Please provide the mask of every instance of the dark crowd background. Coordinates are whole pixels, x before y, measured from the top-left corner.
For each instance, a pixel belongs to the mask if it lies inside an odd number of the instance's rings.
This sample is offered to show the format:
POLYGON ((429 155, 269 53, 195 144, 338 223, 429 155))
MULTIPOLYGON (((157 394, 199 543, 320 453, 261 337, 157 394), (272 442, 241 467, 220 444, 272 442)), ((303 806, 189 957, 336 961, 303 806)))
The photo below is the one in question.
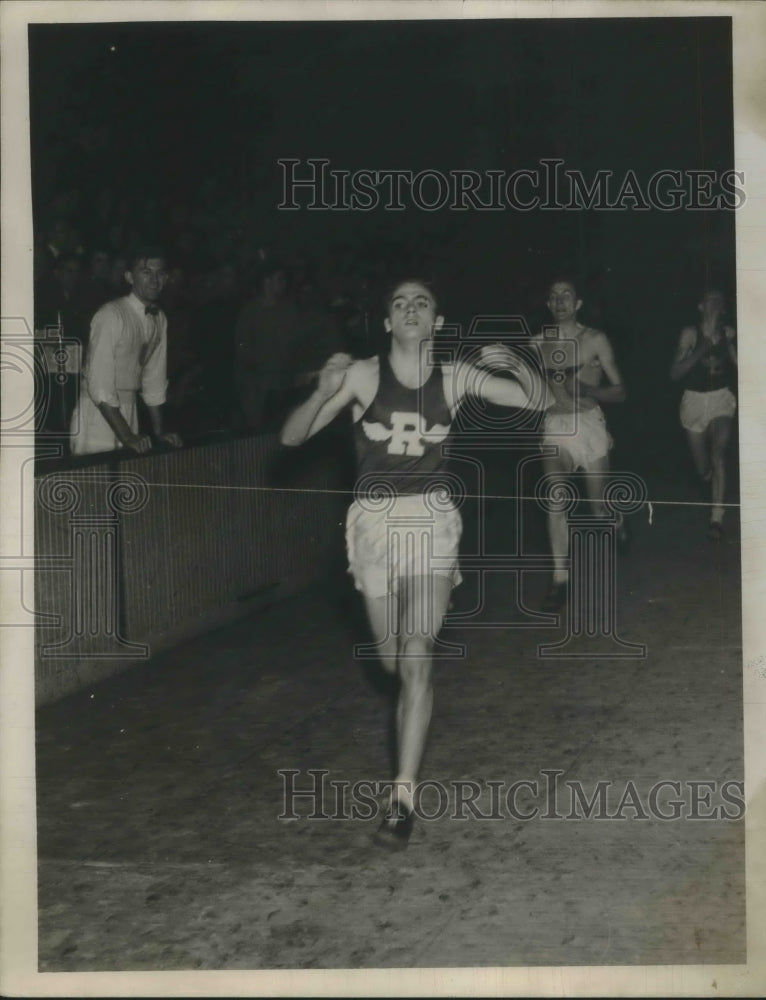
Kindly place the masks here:
POLYGON ((163 299, 169 322, 169 424, 187 436, 274 425, 297 391, 295 374, 313 370, 332 349, 371 354, 384 344, 382 290, 391 278, 413 272, 437 281, 447 321, 467 325, 476 315, 523 315, 531 330, 545 322, 544 295, 549 278, 564 268, 583 279, 583 320, 609 333, 630 397, 607 415, 616 441, 633 466, 646 470, 687 458, 676 414, 679 391, 667 376, 680 328, 691 320, 704 287, 722 286, 734 315, 734 211, 452 211, 290 212, 278 209, 282 196, 280 158, 328 158, 335 169, 535 170, 542 158, 557 157, 589 179, 605 168, 620 179, 630 169, 644 182, 659 169, 728 171, 733 167, 731 19, 699 18, 273 23, 34 24, 29 31, 36 328, 63 321, 66 336, 87 342, 89 319, 101 303, 123 293, 127 249, 138 239, 160 241, 167 249, 170 277, 163 299), (279 270, 281 319, 270 340, 286 376, 268 403, 248 414, 237 396, 237 332, 252 318, 266 281, 279 270))

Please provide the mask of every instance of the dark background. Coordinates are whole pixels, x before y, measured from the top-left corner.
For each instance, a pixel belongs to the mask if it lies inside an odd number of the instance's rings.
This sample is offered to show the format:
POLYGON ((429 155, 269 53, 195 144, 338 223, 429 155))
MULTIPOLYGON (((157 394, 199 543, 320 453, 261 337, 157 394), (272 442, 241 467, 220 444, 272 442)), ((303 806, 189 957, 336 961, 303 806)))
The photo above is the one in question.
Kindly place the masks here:
POLYGON ((158 23, 103 25, 39 25, 30 27, 31 135, 36 236, 46 220, 63 211, 83 217, 86 241, 97 205, 123 204, 133 226, 166 239, 185 254, 214 262, 233 260, 245 275, 261 249, 347 270, 370 255, 425 270, 441 279, 448 320, 466 322, 478 312, 524 313, 531 325, 539 323, 545 282, 562 266, 575 266, 586 278, 584 320, 600 324, 612 338, 631 399, 608 416, 617 439, 641 468, 686 458, 675 409, 679 393, 666 377, 681 325, 693 319, 700 292, 708 282, 734 289, 734 212, 725 210, 428 212, 280 212, 280 157, 326 157, 339 169, 535 169, 542 157, 561 157, 567 170, 633 172, 644 182, 659 169, 724 171, 733 168, 731 29, 729 18, 277 23, 158 23))

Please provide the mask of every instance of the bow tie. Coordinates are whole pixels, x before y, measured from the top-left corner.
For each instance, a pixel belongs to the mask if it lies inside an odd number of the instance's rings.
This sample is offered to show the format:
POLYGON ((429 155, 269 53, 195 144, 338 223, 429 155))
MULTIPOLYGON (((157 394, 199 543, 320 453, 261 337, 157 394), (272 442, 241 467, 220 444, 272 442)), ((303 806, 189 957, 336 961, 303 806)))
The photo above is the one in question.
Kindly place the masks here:
POLYGON ((157 316, 159 312, 159 307, 155 305, 146 305, 145 308, 145 314, 151 316, 157 316))

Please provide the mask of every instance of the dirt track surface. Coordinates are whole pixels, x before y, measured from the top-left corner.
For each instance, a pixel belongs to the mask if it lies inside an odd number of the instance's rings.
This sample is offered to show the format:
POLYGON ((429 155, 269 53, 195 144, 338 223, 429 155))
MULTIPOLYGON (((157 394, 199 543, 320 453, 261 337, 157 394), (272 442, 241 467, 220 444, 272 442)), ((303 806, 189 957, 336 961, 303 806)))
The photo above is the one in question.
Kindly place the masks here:
MULTIPOLYGON (((611 813, 631 781, 646 811, 648 791, 660 780, 679 781, 688 808, 688 782, 742 780, 742 684, 738 518, 727 514, 727 538, 717 545, 706 540, 704 509, 672 503, 633 516, 633 551, 618 562, 617 623, 621 639, 648 647, 644 659, 542 659, 537 648, 564 635, 563 629, 449 628, 443 637, 466 645, 466 656, 437 663, 434 718, 422 779, 479 783, 478 810, 491 814, 489 782, 537 781, 537 790, 518 793, 518 811, 538 809, 535 818, 455 818, 419 819, 406 852, 388 856, 370 843, 377 819, 307 819, 311 802, 296 799, 296 819, 284 821, 284 769, 299 771, 295 787, 310 787, 309 769, 325 769, 328 782, 388 779, 391 688, 370 663, 354 660, 353 644, 362 639, 354 593, 342 579, 186 646, 38 712, 39 943, 40 971, 741 963, 745 958, 744 823, 728 820, 638 818, 626 807, 623 819, 543 818, 572 811, 569 781, 592 794, 598 781, 608 781, 611 813), (557 800, 546 794, 545 770, 560 771, 557 800)), ((490 578, 480 620, 503 620, 513 602, 507 574, 490 578)), ((504 500, 491 510, 487 538, 501 547, 511 518, 504 500)), ((527 604, 539 604, 546 581, 539 575, 524 579, 527 604)), ((466 610, 477 593, 468 575, 453 610, 466 610)), ((438 812, 439 800, 423 794, 423 808, 438 812)))

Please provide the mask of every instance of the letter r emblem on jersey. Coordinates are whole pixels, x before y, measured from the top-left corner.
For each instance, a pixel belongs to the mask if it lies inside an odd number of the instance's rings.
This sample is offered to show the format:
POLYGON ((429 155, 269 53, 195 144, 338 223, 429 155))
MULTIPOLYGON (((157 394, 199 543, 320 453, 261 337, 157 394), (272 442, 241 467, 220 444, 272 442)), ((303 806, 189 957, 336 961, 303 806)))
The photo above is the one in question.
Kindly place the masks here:
POLYGON ((425 436, 426 432, 422 415, 416 412, 411 413, 394 411, 391 415, 392 436, 387 450, 389 454, 416 456, 423 456, 425 451, 420 438, 425 436))

